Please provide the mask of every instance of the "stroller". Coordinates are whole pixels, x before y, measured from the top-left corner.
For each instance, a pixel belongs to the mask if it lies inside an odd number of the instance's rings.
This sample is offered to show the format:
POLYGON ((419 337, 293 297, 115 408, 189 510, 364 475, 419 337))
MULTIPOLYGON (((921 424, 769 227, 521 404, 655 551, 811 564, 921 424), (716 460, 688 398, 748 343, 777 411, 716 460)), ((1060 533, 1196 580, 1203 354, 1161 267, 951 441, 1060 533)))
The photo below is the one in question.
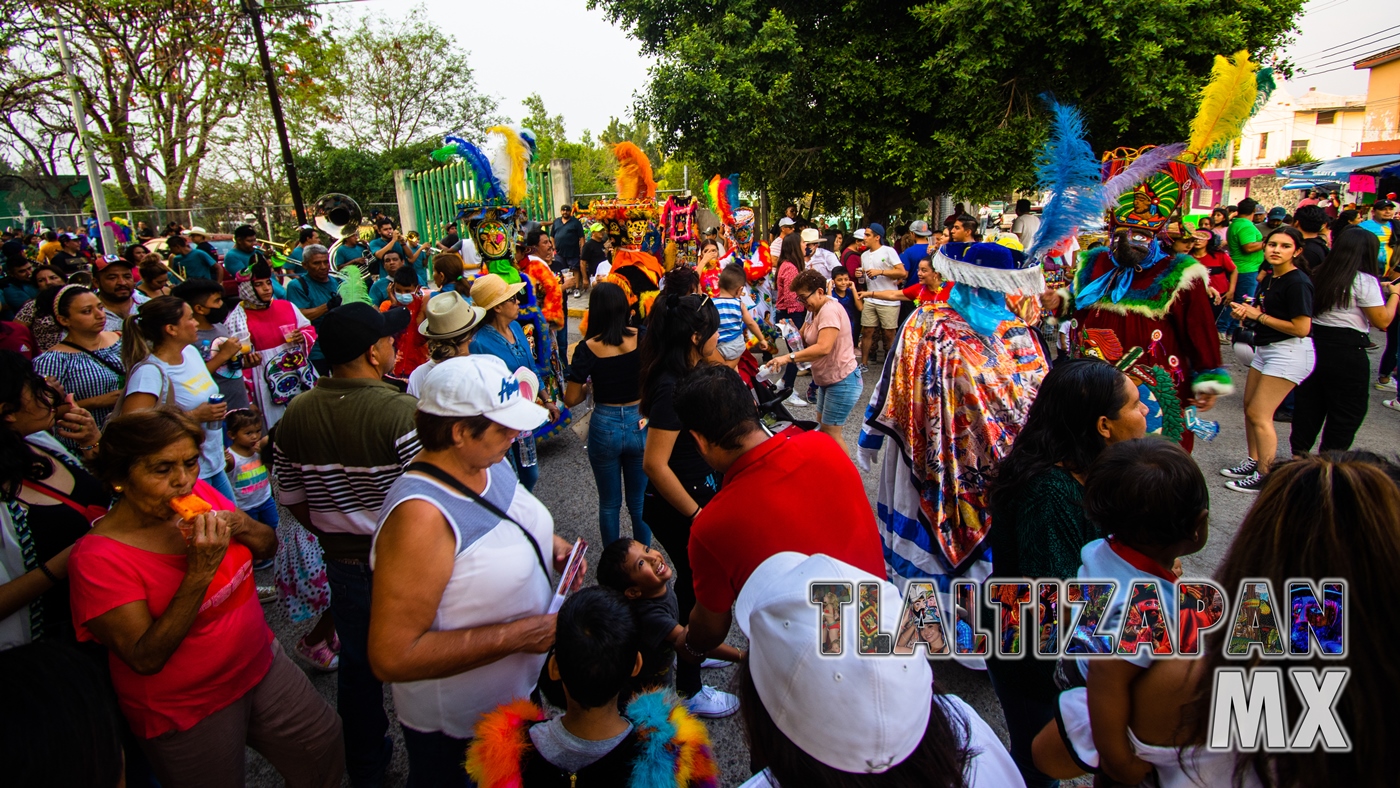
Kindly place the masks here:
POLYGON ((758 376, 760 364, 747 349, 740 358, 737 370, 742 378, 750 387, 753 393, 761 421, 768 432, 772 435, 794 426, 804 431, 816 430, 819 425, 814 421, 796 419, 787 409, 784 402, 793 390, 789 387, 778 387, 758 376))

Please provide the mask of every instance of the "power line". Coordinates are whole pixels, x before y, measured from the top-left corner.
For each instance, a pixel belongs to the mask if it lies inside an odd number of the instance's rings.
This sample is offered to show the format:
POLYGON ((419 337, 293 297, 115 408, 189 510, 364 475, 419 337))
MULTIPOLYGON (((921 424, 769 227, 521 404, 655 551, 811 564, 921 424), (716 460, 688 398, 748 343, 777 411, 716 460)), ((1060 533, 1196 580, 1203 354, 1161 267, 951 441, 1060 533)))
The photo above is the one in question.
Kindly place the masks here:
POLYGON ((1367 36, 1373 39, 1362 43, 1354 44, 1325 55, 1299 59, 1299 63, 1326 61, 1342 58, 1345 53, 1380 45, 1387 40, 1396 38, 1400 33, 1389 33, 1378 38, 1367 36))
MULTIPOLYGON (((1344 59, 1344 61, 1335 61, 1342 64, 1320 71, 1311 71, 1307 69, 1303 69, 1305 77, 1312 77, 1337 71, 1352 68, 1354 63, 1364 60, 1387 51, 1395 47, 1388 43, 1380 48, 1368 53, 1349 57, 1344 59)), ((1324 63, 1312 68, 1318 68, 1325 65, 1331 65, 1328 63, 1324 63)))
POLYGON ((1316 56, 1325 54, 1339 48, 1350 45, 1350 44, 1385 33, 1391 30, 1400 29, 1400 25, 1395 26, 1371 33, 1318 51, 1300 56, 1302 60, 1311 59, 1316 56))
POLYGON ((1316 62, 1309 65, 1303 65, 1302 68, 1319 68, 1344 63, 1352 63, 1369 55, 1349 55, 1343 54, 1358 49, 1365 49, 1380 46, 1375 52, 1382 52, 1394 46, 1397 40, 1400 40, 1400 34, 1394 34, 1385 38, 1352 47, 1348 49, 1323 58, 1321 62, 1316 62))
POLYGON ((1305 11, 1303 15, 1305 16, 1340 5, 1347 3, 1350 0, 1331 0, 1331 2, 1327 2, 1314 8, 1305 11))

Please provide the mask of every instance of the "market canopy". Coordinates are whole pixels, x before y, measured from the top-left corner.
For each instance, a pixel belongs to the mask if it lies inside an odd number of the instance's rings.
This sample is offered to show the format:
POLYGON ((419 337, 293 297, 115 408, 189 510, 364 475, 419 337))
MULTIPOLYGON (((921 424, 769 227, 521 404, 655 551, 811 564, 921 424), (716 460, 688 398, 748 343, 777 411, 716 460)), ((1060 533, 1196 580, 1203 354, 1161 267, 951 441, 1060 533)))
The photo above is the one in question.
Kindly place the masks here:
POLYGON ((1330 179, 1343 180, 1353 173, 1377 169, 1400 162, 1400 154, 1353 156, 1336 158, 1312 164, 1275 170, 1279 176, 1296 179, 1307 179, 1318 181, 1330 179))

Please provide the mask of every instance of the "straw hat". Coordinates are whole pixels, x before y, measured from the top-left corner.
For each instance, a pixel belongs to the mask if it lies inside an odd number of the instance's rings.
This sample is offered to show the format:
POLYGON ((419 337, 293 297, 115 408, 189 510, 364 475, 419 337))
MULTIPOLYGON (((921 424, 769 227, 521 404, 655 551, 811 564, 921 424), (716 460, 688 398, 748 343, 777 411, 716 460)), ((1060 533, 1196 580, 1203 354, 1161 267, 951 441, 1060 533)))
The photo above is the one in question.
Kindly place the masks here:
POLYGON ((197 226, 193 226, 185 233, 191 238, 199 237, 200 238, 207 238, 207 232, 201 227, 197 226))
POLYGON ((525 285, 524 281, 508 285, 501 276, 494 274, 488 274, 479 277, 473 282, 471 292, 472 299, 476 305, 484 310, 489 310, 515 296, 525 285))
POLYGON ((443 339, 457 337, 482 323, 487 313, 483 308, 471 304, 454 290, 430 298, 425 308, 426 318, 418 326, 419 333, 426 339, 443 339))

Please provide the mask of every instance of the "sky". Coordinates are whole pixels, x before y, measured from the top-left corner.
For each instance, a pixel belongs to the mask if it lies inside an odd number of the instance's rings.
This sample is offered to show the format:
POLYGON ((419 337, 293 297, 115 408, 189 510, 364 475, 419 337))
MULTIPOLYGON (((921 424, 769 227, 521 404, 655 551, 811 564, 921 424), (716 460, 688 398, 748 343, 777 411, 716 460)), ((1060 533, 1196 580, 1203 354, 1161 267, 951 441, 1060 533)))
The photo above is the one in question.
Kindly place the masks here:
MULTIPOLYGON (((521 101, 532 92, 539 92, 550 114, 563 114, 569 139, 578 140, 582 130, 601 131, 612 117, 627 117, 646 82, 651 61, 640 54, 638 44, 609 22, 601 10, 588 10, 586 0, 514 0, 492 3, 457 0, 417 0, 442 27, 453 33, 469 55, 479 89, 498 98, 501 113, 518 122, 525 113, 521 101)), ((1296 96, 1312 86, 1325 93, 1365 94, 1366 75, 1349 67, 1353 60, 1400 43, 1400 28, 1380 33, 1397 17, 1377 14, 1372 0, 1309 0, 1295 42, 1284 51, 1296 61, 1317 73, 1344 65, 1331 73, 1298 76, 1283 86, 1296 96), (1379 34, 1355 41, 1369 32, 1379 34)), ((363 0, 322 8, 340 20, 372 12, 391 14, 416 0, 363 0)))

